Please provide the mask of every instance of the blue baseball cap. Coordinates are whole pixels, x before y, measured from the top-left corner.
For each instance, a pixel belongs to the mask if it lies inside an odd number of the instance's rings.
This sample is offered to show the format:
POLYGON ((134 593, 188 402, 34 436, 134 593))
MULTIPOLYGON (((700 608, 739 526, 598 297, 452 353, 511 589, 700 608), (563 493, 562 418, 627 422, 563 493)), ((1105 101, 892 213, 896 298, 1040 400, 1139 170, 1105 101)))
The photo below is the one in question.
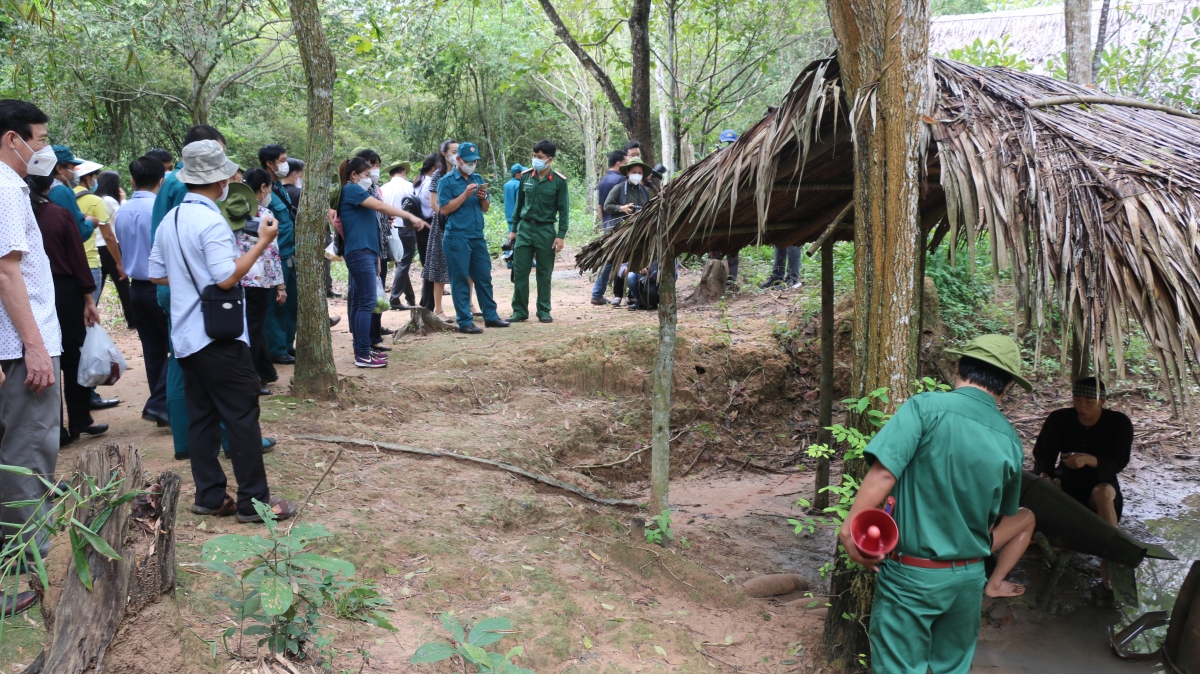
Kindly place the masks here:
POLYGON ((526 167, 518 163, 516 163, 510 167, 510 174, 515 176, 516 175, 522 173, 528 169, 526 167))
POLYGON ((459 145, 458 152, 458 157, 467 162, 473 162, 479 160, 480 157, 478 148, 474 143, 468 142, 464 142, 459 145))
POLYGON ((76 166, 84 163, 83 161, 76 158, 69 147, 62 145, 54 145, 52 148, 59 163, 68 163, 76 166))
POLYGON ((728 129, 721 132, 719 138, 719 142, 733 142, 738 140, 739 136, 735 130, 728 129))

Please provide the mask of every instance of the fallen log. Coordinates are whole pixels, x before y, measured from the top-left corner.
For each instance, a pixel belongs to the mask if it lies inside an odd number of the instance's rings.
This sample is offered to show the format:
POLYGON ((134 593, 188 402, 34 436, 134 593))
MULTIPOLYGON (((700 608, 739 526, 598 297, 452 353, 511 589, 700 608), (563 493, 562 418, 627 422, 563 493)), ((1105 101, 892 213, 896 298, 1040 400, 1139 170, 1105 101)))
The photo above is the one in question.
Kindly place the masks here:
POLYGON ((640 507, 644 503, 636 500, 603 498, 564 482, 532 473, 513 465, 481 458, 390 443, 371 441, 335 436, 299 435, 295 438, 337 444, 349 444, 393 452, 406 453, 470 462, 501 469, 509 472, 574 494, 602 505, 617 506, 640 507))
POLYGON ((406 335, 427 336, 438 332, 456 330, 457 326, 440 320, 432 311, 423 307, 413 307, 410 312, 410 322, 402 329, 396 332, 393 338, 393 342, 398 341, 400 337, 406 335))
MULTIPOLYGON (((89 546, 84 554, 94 587, 88 591, 71 563, 52 564, 51 588, 37 588, 43 597, 42 610, 49 637, 40 669, 27 668, 27 674, 39 671, 68 674, 114 670, 131 674, 171 671, 176 674, 198 670, 186 667, 188 650, 201 650, 199 642, 182 641, 183 625, 173 597, 159 603, 162 594, 173 594, 176 578, 174 528, 181 478, 168 470, 149 482, 141 470, 140 455, 132 448, 113 444, 81 454, 71 483, 86 499, 91 491, 83 476, 90 476, 103 486, 114 476, 122 479, 115 499, 134 490, 142 493, 116 508, 96 532, 121 558, 110 560, 89 546)), ((102 504, 93 504, 87 512, 78 511, 76 519, 92 527, 102 504)), ((51 555, 60 559, 71 559, 71 545, 60 539, 51 555)))

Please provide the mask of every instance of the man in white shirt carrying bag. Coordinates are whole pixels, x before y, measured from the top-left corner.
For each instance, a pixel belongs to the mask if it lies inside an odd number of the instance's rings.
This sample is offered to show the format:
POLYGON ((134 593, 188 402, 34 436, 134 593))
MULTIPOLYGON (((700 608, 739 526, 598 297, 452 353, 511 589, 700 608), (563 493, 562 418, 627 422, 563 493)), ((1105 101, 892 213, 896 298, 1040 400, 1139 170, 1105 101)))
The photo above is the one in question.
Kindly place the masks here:
POLYGON ((278 520, 293 516, 298 509, 295 503, 271 498, 263 460, 258 398, 259 382, 250 354, 243 298, 231 298, 212 303, 213 296, 240 295, 240 281, 279 232, 273 221, 261 223, 258 243, 240 257, 232 231, 215 202, 223 200, 238 165, 227 159, 220 142, 204 139, 183 148, 184 167, 176 176, 189 190, 182 204, 167 212, 159 228, 150 254, 149 275, 153 283, 171 286, 171 343, 184 374, 189 420, 190 463, 196 487, 195 502, 190 509, 199 515, 236 516, 239 522, 260 522, 252 501, 270 503, 278 520), (221 422, 225 424, 238 490, 236 501, 226 493, 227 478, 219 462, 221 422), (241 324, 240 336, 228 337, 228 323, 219 330, 213 322, 218 313, 241 324))

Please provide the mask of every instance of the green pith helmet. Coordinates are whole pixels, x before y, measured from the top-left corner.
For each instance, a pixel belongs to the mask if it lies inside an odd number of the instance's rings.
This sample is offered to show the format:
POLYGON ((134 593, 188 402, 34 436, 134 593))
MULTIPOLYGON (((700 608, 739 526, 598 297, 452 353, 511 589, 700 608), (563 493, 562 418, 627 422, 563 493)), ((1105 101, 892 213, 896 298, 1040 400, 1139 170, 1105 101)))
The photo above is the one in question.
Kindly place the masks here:
POLYGON ((1015 382, 1028 392, 1032 390, 1032 385, 1020 375, 1022 360, 1019 347, 1012 339, 1004 335, 992 334, 986 334, 975 338, 959 349, 947 349, 945 353, 965 357, 969 357, 992 365, 1006 372, 1012 376, 1015 382))
POLYGON ((258 209, 258 198, 253 189, 248 184, 230 182, 228 196, 218 204, 222 214, 233 231, 239 231, 243 229, 247 220, 257 215, 258 209))

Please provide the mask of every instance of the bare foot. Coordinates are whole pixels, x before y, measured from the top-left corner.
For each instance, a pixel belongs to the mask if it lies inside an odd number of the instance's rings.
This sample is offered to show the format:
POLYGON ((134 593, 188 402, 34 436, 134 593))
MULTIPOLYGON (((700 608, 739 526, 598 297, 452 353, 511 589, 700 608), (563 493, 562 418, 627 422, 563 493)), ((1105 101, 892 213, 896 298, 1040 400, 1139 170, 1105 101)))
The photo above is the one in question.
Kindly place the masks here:
POLYGON ((985 588, 985 595, 989 597, 995 598, 1014 597, 1023 595, 1025 591, 1025 587, 1023 585, 1011 583, 1007 581, 1002 580, 997 583, 989 581, 985 588))

